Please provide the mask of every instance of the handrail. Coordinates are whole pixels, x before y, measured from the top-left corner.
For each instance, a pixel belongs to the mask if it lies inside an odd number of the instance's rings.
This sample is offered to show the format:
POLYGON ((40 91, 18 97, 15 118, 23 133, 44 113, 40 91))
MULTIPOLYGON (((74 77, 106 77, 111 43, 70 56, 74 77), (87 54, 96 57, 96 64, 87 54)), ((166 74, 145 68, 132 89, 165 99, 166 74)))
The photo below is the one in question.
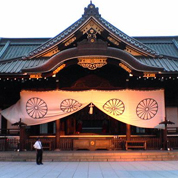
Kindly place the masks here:
POLYGON ((20 129, 18 128, 14 129, 0 129, 0 136, 10 136, 10 135, 14 136, 18 136, 20 131, 20 129))

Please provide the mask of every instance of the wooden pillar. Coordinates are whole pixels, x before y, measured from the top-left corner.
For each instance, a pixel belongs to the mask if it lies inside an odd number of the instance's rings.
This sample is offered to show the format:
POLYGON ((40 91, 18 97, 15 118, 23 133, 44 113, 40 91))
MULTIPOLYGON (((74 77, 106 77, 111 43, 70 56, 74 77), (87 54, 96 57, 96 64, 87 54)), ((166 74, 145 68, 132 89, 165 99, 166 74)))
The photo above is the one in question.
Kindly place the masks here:
POLYGON ((76 134, 76 118, 73 117, 73 134, 76 134))
POLYGON ((56 149, 60 149, 60 119, 59 119, 57 120, 56 121, 56 149))
POLYGON ((66 134, 69 135, 71 131, 71 117, 70 117, 66 119, 66 134))
POLYGON ((126 140, 130 140, 131 136, 131 128, 130 124, 126 124, 126 140))
POLYGON ((25 126, 20 126, 20 143, 19 147, 20 151, 23 151, 25 148, 25 136, 26 138, 25 130, 25 126))
POLYGON ((164 150, 167 150, 168 149, 168 145, 167 140, 168 142, 167 137, 167 123, 165 123, 164 136, 164 150))
POLYGON ((160 129, 159 132, 160 146, 161 149, 164 149, 164 142, 163 144, 164 140, 163 135, 164 135, 163 133, 163 129, 160 129))

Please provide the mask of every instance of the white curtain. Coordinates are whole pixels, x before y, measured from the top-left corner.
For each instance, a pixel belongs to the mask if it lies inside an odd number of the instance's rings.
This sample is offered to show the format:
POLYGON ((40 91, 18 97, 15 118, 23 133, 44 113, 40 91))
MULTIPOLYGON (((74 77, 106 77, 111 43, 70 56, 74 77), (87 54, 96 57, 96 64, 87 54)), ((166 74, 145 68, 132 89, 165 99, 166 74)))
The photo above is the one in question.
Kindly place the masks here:
POLYGON ((147 91, 133 90, 123 90, 105 91, 101 90, 75 91, 68 91, 57 90, 53 91, 21 91, 20 95, 20 99, 17 103, 10 107, 2 111, 2 115, 8 120, 12 123, 18 122, 20 120, 28 125, 34 125, 41 124, 60 119, 76 112, 82 109, 86 106, 91 103, 96 107, 106 114, 122 122, 136 126, 140 127, 149 128, 159 128, 162 126, 158 124, 163 121, 165 117, 165 109, 164 94, 164 90, 151 90, 147 91))

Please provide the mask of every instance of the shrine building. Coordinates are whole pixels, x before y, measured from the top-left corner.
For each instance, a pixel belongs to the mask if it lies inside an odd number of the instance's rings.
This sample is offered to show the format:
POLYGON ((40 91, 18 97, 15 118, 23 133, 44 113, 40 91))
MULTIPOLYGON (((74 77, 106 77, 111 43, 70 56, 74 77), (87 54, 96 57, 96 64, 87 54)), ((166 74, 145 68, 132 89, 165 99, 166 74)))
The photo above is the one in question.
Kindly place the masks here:
MULTIPOLYGON (((90 4, 85 8, 82 17, 53 38, 0 38, 0 138, 20 139, 20 148, 29 150, 33 149, 32 144, 37 137, 41 137, 46 148, 50 150, 60 149, 61 150, 70 150, 87 149, 91 150, 104 149, 113 150, 118 149, 122 150, 127 148, 126 141, 139 141, 144 143, 143 148, 148 149, 159 149, 166 147, 178 148, 177 138, 178 118, 178 36, 133 37, 129 36, 114 26, 119 24, 111 24, 100 15, 99 10, 91 1, 90 4)), ((9 145, 8 150, 13 148, 9 145)))

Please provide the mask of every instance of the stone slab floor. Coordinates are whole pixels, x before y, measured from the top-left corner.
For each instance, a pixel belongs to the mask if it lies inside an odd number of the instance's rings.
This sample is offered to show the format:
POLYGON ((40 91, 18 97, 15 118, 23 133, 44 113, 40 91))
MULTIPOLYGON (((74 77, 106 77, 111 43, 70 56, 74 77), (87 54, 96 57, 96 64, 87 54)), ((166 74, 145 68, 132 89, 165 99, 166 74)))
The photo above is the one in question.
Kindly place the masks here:
POLYGON ((0 178, 178 178, 178 161, 143 161, 141 162, 46 162, 42 165, 37 165, 33 162, 0 162, 0 178))

